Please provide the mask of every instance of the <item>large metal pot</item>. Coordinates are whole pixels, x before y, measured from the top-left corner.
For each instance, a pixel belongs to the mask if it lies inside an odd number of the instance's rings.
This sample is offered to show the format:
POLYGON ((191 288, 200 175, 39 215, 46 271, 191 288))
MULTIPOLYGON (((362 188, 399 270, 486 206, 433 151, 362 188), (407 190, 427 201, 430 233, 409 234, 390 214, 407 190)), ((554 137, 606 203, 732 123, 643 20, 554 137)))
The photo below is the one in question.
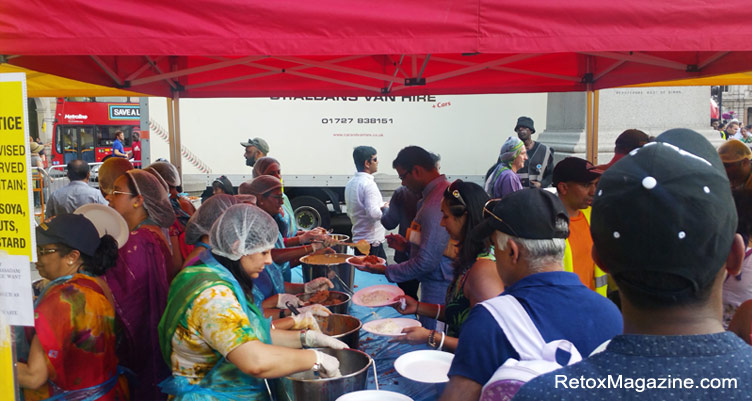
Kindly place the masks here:
POLYGON ((343 342, 348 345, 349 348, 358 349, 359 345, 359 335, 362 322, 358 319, 352 316, 341 314, 332 314, 326 317, 317 316, 316 319, 322 332, 343 342))
MULTIPOLYGON (((345 245, 332 245, 331 247, 336 253, 343 254, 348 254, 348 250, 351 255, 354 252, 350 251, 351 248, 345 245)), ((350 236, 343 234, 330 234, 330 237, 335 240, 341 242, 349 242, 350 236)))
POLYGON ((366 388, 368 372, 373 362, 369 355, 361 351, 351 349, 335 350, 328 349, 316 349, 333 356, 339 360, 342 377, 332 378, 320 378, 312 371, 299 372, 289 376, 281 378, 277 381, 277 399, 287 401, 334 401, 341 395, 366 388))
MULTIPOLYGON (((329 293, 329 300, 337 300, 330 305, 323 305, 326 307, 334 314, 349 314, 349 309, 351 301, 351 297, 349 294, 342 292, 330 290, 329 293)), ((296 295, 301 301, 305 302, 309 302, 309 300, 314 294, 301 293, 296 295)))
POLYGON ((301 258, 303 281, 307 282, 315 278, 321 277, 325 277, 331 280, 334 285, 334 290, 348 293, 352 293, 354 273, 354 267, 345 261, 352 255, 342 254, 326 254, 322 255, 308 255, 301 258))

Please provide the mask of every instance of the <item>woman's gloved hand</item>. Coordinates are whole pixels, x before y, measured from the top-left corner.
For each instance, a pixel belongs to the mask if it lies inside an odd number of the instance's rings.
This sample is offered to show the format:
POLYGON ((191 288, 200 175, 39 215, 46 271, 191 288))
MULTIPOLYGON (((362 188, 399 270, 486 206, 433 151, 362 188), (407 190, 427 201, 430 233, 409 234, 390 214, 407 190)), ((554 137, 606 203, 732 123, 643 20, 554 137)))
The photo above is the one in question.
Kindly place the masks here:
POLYGON ((315 293, 319 291, 329 289, 334 287, 333 283, 327 278, 323 277, 318 277, 304 284, 304 291, 306 294, 315 293))
POLYGON ((292 330, 308 330, 307 333, 312 332, 320 332, 320 328, 316 319, 311 312, 299 313, 301 314, 291 316, 293 320, 292 330))
POLYGON ((314 348, 318 347, 322 348, 343 349, 348 348, 347 344, 330 336, 325 335, 319 331, 309 330, 305 332, 303 347, 314 348))
POLYGON ((319 351, 315 351, 317 360, 316 363, 318 366, 319 370, 318 370, 321 377, 329 378, 332 377, 340 377, 341 375, 339 368, 340 364, 338 360, 332 356, 319 351))
POLYGON ((276 307, 279 309, 288 309, 287 302, 290 302, 293 307, 297 307, 301 305, 302 301, 296 296, 291 294, 282 293, 278 295, 276 307))
POLYGON ((331 311, 324 306, 319 304, 311 304, 313 305, 303 306, 297 308, 301 314, 307 312, 311 312, 315 316, 327 317, 327 316, 331 315, 331 311))

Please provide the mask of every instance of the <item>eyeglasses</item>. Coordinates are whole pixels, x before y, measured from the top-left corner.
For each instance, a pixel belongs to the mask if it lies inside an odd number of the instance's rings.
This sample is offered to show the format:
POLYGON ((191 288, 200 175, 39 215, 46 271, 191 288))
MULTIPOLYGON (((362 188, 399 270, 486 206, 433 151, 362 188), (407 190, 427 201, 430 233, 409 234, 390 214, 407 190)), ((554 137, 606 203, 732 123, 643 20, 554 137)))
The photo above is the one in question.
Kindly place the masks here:
POLYGON ((402 175, 398 175, 398 176, 400 180, 404 180, 406 176, 412 172, 412 168, 411 168, 407 170, 402 175))
POLYGON ((282 200, 284 199, 283 195, 274 195, 268 194, 270 195, 264 195, 265 198, 273 198, 278 200, 282 200))
POLYGON ((116 195, 121 194, 135 196, 137 195, 129 192, 126 192, 114 190, 113 190, 109 192, 111 193, 109 194, 116 195))
POLYGON ((43 248, 38 246, 37 249, 37 254, 41 256, 53 253, 59 252, 60 250, 56 248, 43 248))

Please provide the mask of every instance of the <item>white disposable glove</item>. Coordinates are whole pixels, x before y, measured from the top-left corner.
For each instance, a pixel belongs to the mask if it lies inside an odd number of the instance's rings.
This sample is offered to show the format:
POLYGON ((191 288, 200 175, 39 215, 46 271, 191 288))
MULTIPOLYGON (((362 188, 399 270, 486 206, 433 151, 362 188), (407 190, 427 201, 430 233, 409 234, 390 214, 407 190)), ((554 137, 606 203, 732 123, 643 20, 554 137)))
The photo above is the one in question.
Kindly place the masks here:
POLYGON ((316 293, 316 292, 334 287, 333 283, 327 278, 323 277, 318 277, 304 284, 304 292, 308 294, 311 293, 316 293))
POLYGON ((319 331, 308 330, 305 334, 305 339, 304 346, 310 348, 322 348, 343 349, 348 348, 347 344, 330 336, 325 335, 319 331))
POLYGON ((320 328, 316 319, 311 312, 307 312, 296 315, 292 315, 293 323, 292 330, 310 330, 306 332, 308 333, 315 329, 315 332, 320 332, 320 328))
POLYGON ((291 294, 281 293, 278 296, 276 307, 279 309, 288 309, 286 303, 289 302, 291 303, 293 307, 297 307, 301 305, 302 301, 296 296, 291 294))
POLYGON ((332 377, 340 377, 341 375, 339 368, 340 364, 338 360, 334 357, 319 351, 313 351, 316 353, 317 363, 319 367, 319 373, 321 377, 329 378, 332 377))
POLYGON ((306 232, 300 237, 300 244, 308 244, 313 241, 317 241, 321 242, 325 241, 328 236, 325 230, 317 228, 306 232))
POLYGON ((325 317, 331 315, 331 311, 324 306, 319 304, 313 304, 307 306, 297 307, 298 311, 302 314, 306 312, 311 312, 314 316, 318 316, 325 317))

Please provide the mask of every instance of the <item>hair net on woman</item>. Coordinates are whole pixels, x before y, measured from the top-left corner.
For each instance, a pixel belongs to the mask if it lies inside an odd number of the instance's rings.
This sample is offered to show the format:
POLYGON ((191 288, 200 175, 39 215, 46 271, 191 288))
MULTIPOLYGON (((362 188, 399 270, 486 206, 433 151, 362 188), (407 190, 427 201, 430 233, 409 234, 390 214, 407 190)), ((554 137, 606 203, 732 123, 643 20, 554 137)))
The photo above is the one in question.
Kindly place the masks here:
POLYGON ((100 167, 98 171, 98 180, 100 188, 105 194, 109 194, 112 191, 115 180, 125 173, 125 172, 133 169, 132 164, 124 158, 112 157, 104 162, 100 167))
POLYGON ((218 194, 207 199, 191 217, 186 225, 185 232, 185 243, 191 245, 197 243, 203 235, 208 235, 212 225, 220 216, 224 211, 233 205, 239 203, 235 196, 226 194, 218 194))
POLYGON ((176 218, 171 204, 169 200, 169 195, 165 187, 166 183, 152 174, 142 170, 131 170, 126 173, 132 180, 135 185, 138 195, 142 196, 144 200, 144 206, 150 218, 161 227, 168 228, 172 225, 176 218))
POLYGON ((143 170, 153 175, 159 182, 168 193, 168 198, 169 196, 169 186, 162 176, 161 176, 157 170, 148 168, 143 170))
POLYGON ((235 261, 239 260, 243 256, 258 253, 273 248, 278 237, 279 231, 276 223, 270 215, 256 206, 245 204, 236 204, 227 209, 212 226, 209 235, 213 253, 235 261))
POLYGON ((502 163, 507 164, 517 158, 521 152, 524 144, 519 138, 510 136, 504 143, 501 148, 500 151, 499 159, 502 163))
POLYGON ((156 162, 149 165, 145 170, 148 171, 156 171, 160 176, 169 186, 173 187, 177 187, 181 185, 180 175, 176 167, 170 163, 166 162, 156 162))
POLYGON ((274 164, 281 165, 276 159, 272 157, 267 156, 261 158, 256 161, 252 171, 253 178, 263 175, 267 175, 269 167, 274 164))
POLYGON ((273 176, 267 175, 262 175, 257 177, 252 180, 246 185, 244 185, 244 193, 258 196, 266 193, 272 190, 283 187, 281 181, 277 178, 273 176))

